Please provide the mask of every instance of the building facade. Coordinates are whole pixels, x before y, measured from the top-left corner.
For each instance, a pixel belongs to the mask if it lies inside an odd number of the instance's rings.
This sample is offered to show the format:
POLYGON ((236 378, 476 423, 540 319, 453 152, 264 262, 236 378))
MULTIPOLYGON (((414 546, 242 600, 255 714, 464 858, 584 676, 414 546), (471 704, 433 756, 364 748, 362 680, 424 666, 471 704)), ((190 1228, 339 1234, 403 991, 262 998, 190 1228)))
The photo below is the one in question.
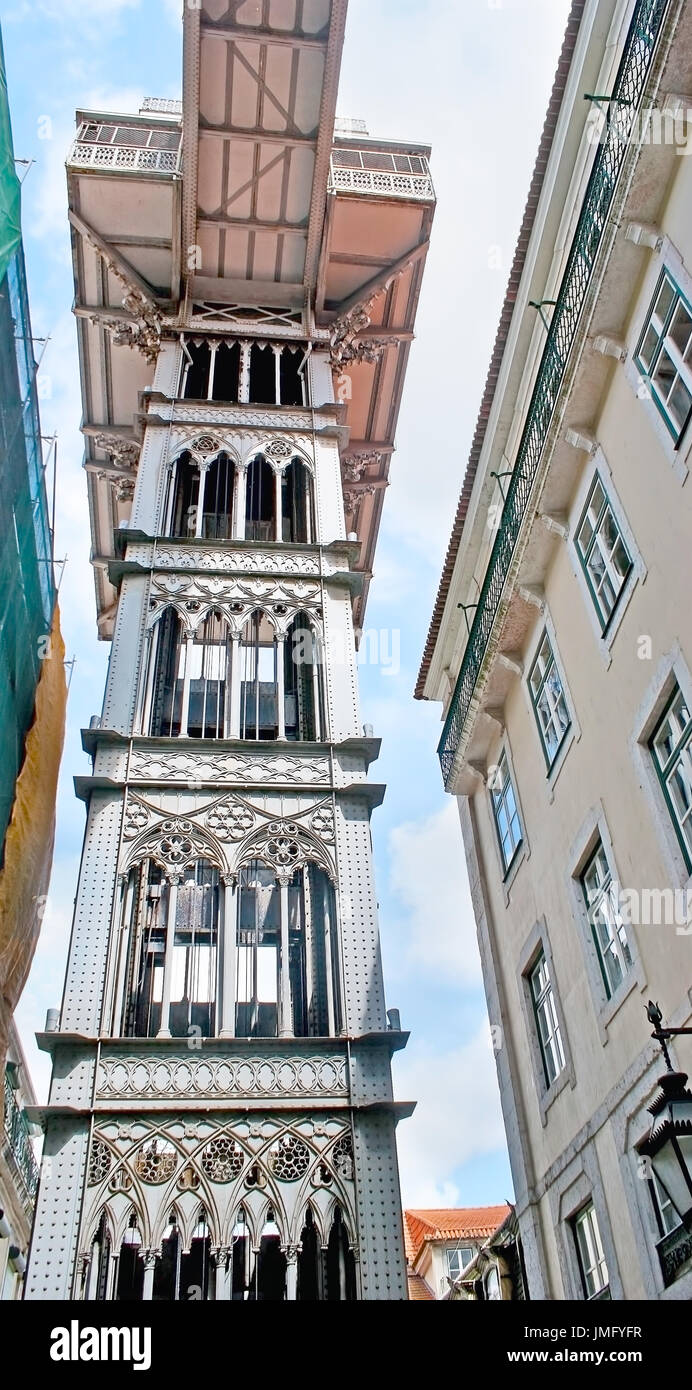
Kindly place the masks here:
POLYGON ((371 140, 361 122, 333 123, 346 4, 321 0, 303 8, 278 0, 265 24, 256 5, 206 3, 185 9, 183 104, 152 99, 133 117, 80 111, 68 174, 99 632, 113 644, 103 710, 84 734, 94 771, 76 784, 87 805, 87 822, 63 1004, 42 1040, 56 1060, 44 1128, 49 1169, 40 1185, 26 1296, 45 1299, 405 1300, 406 1275, 395 1141, 395 1120, 411 1110, 392 1101, 390 1053, 405 1043, 396 1012, 385 1009, 368 821, 384 790, 366 777, 379 745, 360 722, 356 652, 433 210, 426 147, 371 140))
POLYGON ((15 166, 3 54, 0 40, 0 1069, 4 1064, 14 1010, 28 974, 39 933, 52 858, 56 788, 62 745, 66 697, 63 647, 57 611, 52 542, 38 404, 37 366, 34 355, 21 229, 21 197, 15 166))
POLYGON ((455 1301, 461 1297, 512 1298, 513 1284, 510 1268, 514 1271, 514 1263, 502 1262, 498 1253, 488 1254, 492 1237, 498 1237, 498 1248, 508 1231, 513 1209, 505 1204, 491 1207, 439 1209, 407 1209, 404 1213, 405 1240, 410 1300, 415 1301, 455 1301))
MULTIPOLYGON (((537 1298, 688 1299, 692 1294, 692 1245, 685 1222, 642 1149, 652 1124, 648 1111, 663 1064, 644 1011, 648 999, 657 1000, 669 1027, 689 1028, 692 996, 691 872, 692 868, 692 628, 688 601, 692 504, 689 482, 692 392, 692 174, 688 157, 692 10, 676 0, 574 0, 416 694, 442 702, 445 722, 439 752, 446 789, 457 797, 473 899, 530 1295, 537 1298)), ((691 1070, 690 1039, 670 1042, 678 1071, 691 1070)))
POLYGON ((0 1301, 12 1301, 21 1297, 26 1268, 39 1170, 31 1138, 38 1132, 37 1126, 29 1121, 27 1111, 36 1106, 36 1098, 16 1026, 11 1022, 4 1075, 3 1122, 2 1145, 0 1152, 0 1301))
POLYGON ((451 1285, 446 1297, 450 1301, 526 1301, 528 1297, 519 1225, 515 1210, 510 1207, 500 1225, 481 1245, 479 1249, 451 1285))

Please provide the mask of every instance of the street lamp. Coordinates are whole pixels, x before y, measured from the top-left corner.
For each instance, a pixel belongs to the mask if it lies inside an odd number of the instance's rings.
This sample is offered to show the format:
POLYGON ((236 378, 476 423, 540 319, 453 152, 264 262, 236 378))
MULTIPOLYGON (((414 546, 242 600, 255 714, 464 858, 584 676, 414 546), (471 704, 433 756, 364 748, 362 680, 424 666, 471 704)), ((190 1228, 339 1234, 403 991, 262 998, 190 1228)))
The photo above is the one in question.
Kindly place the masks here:
POLYGON ((662 1028, 663 1018, 658 1004, 648 1001, 647 1016, 654 1029, 652 1035, 662 1048, 667 1070, 659 1079, 659 1090, 648 1110, 653 1118, 650 1133, 642 1152, 650 1158, 656 1177, 673 1204, 686 1228, 692 1228, 692 1092, 687 1087, 687 1074, 673 1070, 667 1046, 668 1038, 685 1034, 692 1034, 692 1028, 662 1028))

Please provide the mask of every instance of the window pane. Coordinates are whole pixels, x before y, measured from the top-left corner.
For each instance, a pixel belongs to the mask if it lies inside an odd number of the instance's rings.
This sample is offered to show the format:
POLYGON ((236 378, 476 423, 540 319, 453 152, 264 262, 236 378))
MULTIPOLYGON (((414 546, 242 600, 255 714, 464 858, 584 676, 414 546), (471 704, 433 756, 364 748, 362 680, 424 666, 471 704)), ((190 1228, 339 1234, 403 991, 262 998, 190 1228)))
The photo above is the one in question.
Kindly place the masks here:
POLYGON ((576 1218, 574 1228, 581 1271, 584 1284, 585 1295, 589 1300, 608 1288, 608 1273, 598 1223, 593 1205, 589 1204, 576 1218))
POLYGON ((651 324, 648 329, 644 338, 640 351, 640 359, 646 370, 650 370, 654 355, 659 342, 660 334, 651 324))
POLYGON ((684 424, 690 411, 692 403, 692 395, 683 382, 679 376, 670 397, 669 404, 671 412, 676 422, 681 429, 684 424))
POLYGON ((654 308, 655 314, 662 324, 665 322, 669 311, 675 297, 675 291, 671 282, 665 277, 654 308))
POLYGON ((692 330, 692 318, 685 305, 681 301, 676 308, 670 325, 669 334, 682 356, 684 356, 687 348, 692 330))

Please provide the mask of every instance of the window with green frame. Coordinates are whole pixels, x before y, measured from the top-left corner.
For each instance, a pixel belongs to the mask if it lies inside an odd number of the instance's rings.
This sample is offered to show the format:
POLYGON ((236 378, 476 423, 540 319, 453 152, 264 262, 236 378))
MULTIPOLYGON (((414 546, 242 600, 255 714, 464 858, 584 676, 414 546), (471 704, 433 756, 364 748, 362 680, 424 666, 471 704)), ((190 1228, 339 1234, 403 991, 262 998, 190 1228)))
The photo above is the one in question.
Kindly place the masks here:
POLYGON ((560 748, 571 725, 571 718, 567 705, 560 675, 547 631, 545 631, 541 640, 538 652, 529 674, 529 689, 548 769, 552 768, 560 748))
POLYGON ((565 1056, 555 998, 545 952, 541 951, 529 973, 529 983, 538 1039, 545 1077, 546 1084, 549 1088, 565 1067, 565 1056))
POLYGON ((636 351, 635 360, 650 384, 653 397, 676 443, 680 440, 692 410, 692 309, 669 272, 665 270, 661 276, 636 351))
POLYGON ((504 870, 507 873, 522 842, 522 828, 506 752, 504 749, 494 772, 490 786, 492 807, 504 870))
POLYGON ((692 871, 692 713, 680 688, 677 683, 665 711, 652 735, 649 745, 666 801, 688 869, 692 871))
POLYGON ((577 1215, 572 1222, 585 1300, 610 1300, 609 1277, 597 1216, 592 1202, 589 1202, 577 1215))
POLYGON ((632 569, 632 561, 600 477, 596 473, 576 534, 575 544, 592 599, 598 615, 602 632, 606 630, 632 569))
POLYGON ((632 966, 633 962, 625 925, 618 909, 617 892, 603 844, 600 840, 580 876, 580 881, 607 997, 611 998, 632 966))

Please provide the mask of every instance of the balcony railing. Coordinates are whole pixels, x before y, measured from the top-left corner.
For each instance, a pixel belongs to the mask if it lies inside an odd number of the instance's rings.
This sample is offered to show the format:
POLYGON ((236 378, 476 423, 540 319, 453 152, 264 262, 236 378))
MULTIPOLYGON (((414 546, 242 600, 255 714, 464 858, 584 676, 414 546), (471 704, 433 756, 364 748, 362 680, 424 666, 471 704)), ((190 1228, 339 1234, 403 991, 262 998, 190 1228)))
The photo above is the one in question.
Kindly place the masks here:
POLYGON ((103 145, 89 142, 75 141, 68 159, 69 165, 85 168, 111 168, 123 170, 141 170, 171 173, 177 172, 179 168, 179 152, 175 150, 166 150, 119 145, 103 145))
POLYGON ((172 99, 151 97, 144 99, 140 109, 141 113, 156 113, 182 116, 182 101, 178 99, 172 99))
POLYGON ((421 156, 396 155, 385 152, 373 152, 347 149, 334 151, 331 158, 329 188, 330 193, 347 192, 434 202, 435 194, 426 159, 421 156))
POLYGON ((25 1205, 29 1211, 33 1204, 38 1184, 39 1170, 29 1138, 28 1126, 25 1114, 17 1102, 15 1092, 6 1074, 5 1079, 4 1106, 4 1132, 5 1142, 12 1158, 24 1191, 25 1205))
POLYGON ((516 547, 586 297, 589 282, 628 145, 627 136, 643 94, 652 59, 670 0, 638 0, 611 96, 619 120, 607 126, 597 152, 543 352, 498 531, 487 568, 456 685, 438 749, 445 786, 449 790, 456 755, 485 657, 516 547), (623 113, 629 109, 633 115, 629 128, 623 113))
POLYGON ((668 1287, 676 1278, 682 1267, 692 1261, 692 1232, 686 1229, 684 1225, 679 1225, 658 1243, 658 1252, 665 1286, 668 1287))

